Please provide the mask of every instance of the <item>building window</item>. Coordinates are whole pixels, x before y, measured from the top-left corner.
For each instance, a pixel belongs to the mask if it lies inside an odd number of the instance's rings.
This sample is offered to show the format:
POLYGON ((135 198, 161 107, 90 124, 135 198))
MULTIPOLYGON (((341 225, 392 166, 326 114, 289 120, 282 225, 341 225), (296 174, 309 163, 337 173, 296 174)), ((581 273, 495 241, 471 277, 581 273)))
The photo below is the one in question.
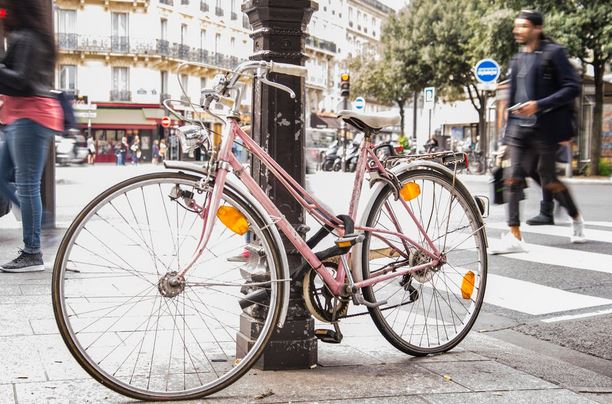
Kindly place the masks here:
POLYGON ((180 77, 180 81, 182 89, 181 90, 181 100, 188 100, 189 88, 189 76, 186 74, 181 74, 180 77))
POLYGON ((129 90, 129 69, 126 67, 112 67, 112 80, 111 101, 131 101, 131 94, 129 90))
POLYGON ((181 45, 185 45, 187 41, 188 33, 188 28, 187 24, 181 24, 181 28, 180 32, 181 38, 181 45))
POLYGON ((232 52, 232 54, 235 50, 235 37, 231 37, 230 42, 230 48, 232 52))
POLYGON ((76 21, 76 10, 68 10, 58 9, 58 16, 57 28, 58 34, 58 45, 60 49, 75 49, 77 46, 76 21))
POLYGON ((161 71, 160 74, 161 96, 163 99, 165 95, 169 95, 168 88, 168 72, 166 71, 161 71))
POLYGON ((200 89, 203 90, 207 88, 206 86, 207 82, 206 77, 201 77, 200 80, 200 89))
POLYGON ((112 12, 111 15, 111 34, 112 32, 111 42, 112 50, 115 52, 127 52, 129 48, 129 38, 128 13, 122 13, 112 12))
POLYGON ((59 81, 60 89, 64 91, 72 92, 76 92, 76 75, 77 65, 60 65, 59 73, 60 73, 59 81))
POLYGON ((163 40, 167 40, 167 29, 168 23, 167 19, 163 18, 162 18, 160 22, 160 38, 163 40))

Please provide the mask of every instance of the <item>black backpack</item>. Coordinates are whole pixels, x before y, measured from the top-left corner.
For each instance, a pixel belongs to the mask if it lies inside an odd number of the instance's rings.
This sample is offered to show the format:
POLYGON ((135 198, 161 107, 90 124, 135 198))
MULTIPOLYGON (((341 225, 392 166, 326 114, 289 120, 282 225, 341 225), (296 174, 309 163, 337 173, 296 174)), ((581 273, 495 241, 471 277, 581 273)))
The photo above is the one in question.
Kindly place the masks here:
MULTIPOLYGON (((557 81, 557 77, 555 73, 555 69, 552 62, 552 51, 551 47, 545 45, 542 54, 541 73, 542 71, 541 78, 544 79, 549 79, 557 81)), ((571 118, 572 132, 575 138, 578 134, 579 127, 578 126, 579 118, 577 98, 570 103, 571 113, 571 118)), ((546 39, 548 43, 553 43, 550 39, 546 39)), ((569 138, 565 139, 561 139, 561 141, 566 141, 571 139, 569 138)))

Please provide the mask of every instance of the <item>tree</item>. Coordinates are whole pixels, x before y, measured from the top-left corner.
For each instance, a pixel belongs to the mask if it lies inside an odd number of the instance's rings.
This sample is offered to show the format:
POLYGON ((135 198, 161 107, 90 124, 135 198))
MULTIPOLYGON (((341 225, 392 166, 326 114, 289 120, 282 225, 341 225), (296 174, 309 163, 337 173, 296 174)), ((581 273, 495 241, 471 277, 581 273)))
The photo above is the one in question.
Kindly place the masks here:
POLYGON ((370 58, 363 58, 355 57, 348 60, 347 65, 351 74, 351 89, 356 93, 374 99, 378 102, 384 104, 397 104, 400 112, 401 122, 401 135, 404 135, 404 109, 407 98, 407 94, 400 69, 397 63, 388 64, 385 60, 377 60, 370 58))

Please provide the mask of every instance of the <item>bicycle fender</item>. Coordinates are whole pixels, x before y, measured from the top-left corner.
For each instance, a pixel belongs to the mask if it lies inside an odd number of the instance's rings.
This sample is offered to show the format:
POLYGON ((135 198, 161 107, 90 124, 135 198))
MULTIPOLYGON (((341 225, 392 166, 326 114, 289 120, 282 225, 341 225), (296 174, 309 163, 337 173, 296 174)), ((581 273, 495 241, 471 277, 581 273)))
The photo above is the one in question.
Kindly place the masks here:
MULTIPOLYGON (((453 172, 444 166, 427 160, 414 160, 416 161, 401 163, 388 170, 395 175, 399 175, 406 171, 418 168, 423 169, 429 169, 437 171, 443 171, 452 176, 453 172)), ((377 197, 388 184, 381 181, 379 181, 374 184, 371 196, 361 214, 360 218, 355 224, 356 227, 364 227, 366 224, 367 218, 377 197)), ((363 281, 362 264, 361 260, 363 247, 362 243, 358 243, 353 249, 351 253, 351 270, 355 282, 363 281)), ((358 232, 362 234, 364 232, 358 232)))
MULTIPOLYGON (((289 305, 290 275, 286 251, 279 232, 275 224, 263 207, 248 191, 246 187, 236 180, 228 176, 226 179, 226 187, 229 187, 236 195, 244 200, 249 205, 253 207, 264 221, 264 225, 269 229, 274 241, 280 249, 280 253, 283 279, 283 302, 277 325, 282 329, 286 318, 289 305)), ((208 167, 203 165, 180 161, 163 161, 166 168, 195 173, 200 176, 206 176, 208 173, 208 167)))

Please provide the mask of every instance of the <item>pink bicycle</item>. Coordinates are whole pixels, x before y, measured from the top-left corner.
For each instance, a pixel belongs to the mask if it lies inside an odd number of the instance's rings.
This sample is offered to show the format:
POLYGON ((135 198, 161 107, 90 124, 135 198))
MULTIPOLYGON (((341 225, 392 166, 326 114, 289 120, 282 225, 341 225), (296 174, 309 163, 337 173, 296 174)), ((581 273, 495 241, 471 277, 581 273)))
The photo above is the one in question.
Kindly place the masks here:
MULTIPOLYGON (((88 204, 70 226, 59 248, 54 268, 52 293, 55 317, 64 341, 80 365, 99 382, 123 395, 144 400, 196 399, 221 390, 242 377, 258 359, 277 326, 282 328, 288 308, 290 283, 301 286, 306 306, 318 320, 332 324, 335 329, 317 332, 320 338, 331 343, 341 341, 339 322, 345 317, 368 313, 383 336, 398 349, 413 356, 447 352, 466 336, 476 319, 484 298, 487 269, 486 236, 479 206, 451 169, 426 158, 392 156, 382 161, 370 140, 377 131, 400 120, 394 116, 341 111, 340 118, 364 132, 348 214, 337 215, 329 211, 283 170, 265 151, 240 128, 238 112, 241 98, 239 78, 246 75, 294 95, 292 90, 267 78, 269 73, 305 76, 305 67, 253 60, 240 65, 212 90, 205 90, 198 111, 220 111, 210 107, 218 102, 229 107, 221 143, 215 142, 203 126, 191 125, 179 129, 184 151, 206 146, 211 159, 206 163, 164 162, 170 170, 135 177, 111 187, 88 204), (308 241, 301 238, 231 150, 237 138, 322 226, 308 241), (280 232, 304 258, 303 267, 289 269, 280 232), (363 180, 367 179, 373 194, 363 209, 358 209, 363 180), (316 245, 330 234, 334 238, 327 248, 314 251, 316 245), (260 320, 256 327, 246 327, 243 321, 245 314, 260 320), (360 313, 349 313, 350 303, 368 308, 360 313)), ((441 154, 443 160, 454 156, 441 154)))

